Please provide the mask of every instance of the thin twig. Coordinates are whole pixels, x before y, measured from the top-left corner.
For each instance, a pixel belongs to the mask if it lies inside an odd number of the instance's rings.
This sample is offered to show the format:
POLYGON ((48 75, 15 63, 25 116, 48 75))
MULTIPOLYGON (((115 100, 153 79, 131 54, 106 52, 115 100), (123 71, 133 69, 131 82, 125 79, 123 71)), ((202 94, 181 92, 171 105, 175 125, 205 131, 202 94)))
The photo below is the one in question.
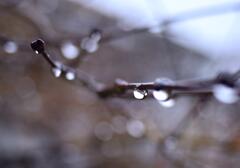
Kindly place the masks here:
POLYGON ((144 91, 151 91, 164 90, 171 93, 172 96, 175 96, 185 94, 196 94, 194 95, 203 94, 207 94, 212 93, 212 89, 214 85, 219 84, 226 85, 232 87, 238 87, 237 82, 239 75, 239 71, 235 74, 226 73, 222 73, 216 77, 212 79, 204 80, 195 80, 195 79, 183 81, 177 81, 170 84, 156 82, 140 83, 129 83, 123 80, 116 80, 114 84, 109 86, 101 83, 96 80, 90 75, 86 73, 72 68, 54 60, 50 56, 45 49, 45 44, 43 40, 39 39, 31 43, 32 49, 38 54, 42 54, 44 58, 54 71, 59 71, 55 76, 60 78, 61 74, 65 75, 65 79, 71 80, 76 84, 82 84, 89 89, 94 92, 101 97, 105 98, 115 96, 120 96, 129 91, 137 90, 144 91))

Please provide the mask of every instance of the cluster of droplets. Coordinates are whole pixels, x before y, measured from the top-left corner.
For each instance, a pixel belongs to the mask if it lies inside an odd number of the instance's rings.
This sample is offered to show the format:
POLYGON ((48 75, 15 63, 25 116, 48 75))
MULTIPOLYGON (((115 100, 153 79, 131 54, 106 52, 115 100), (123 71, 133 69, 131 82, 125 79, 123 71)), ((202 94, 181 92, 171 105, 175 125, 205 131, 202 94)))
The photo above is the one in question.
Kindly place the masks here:
POLYGON ((81 40, 80 47, 77 46, 77 45, 70 41, 65 41, 61 46, 61 52, 63 56, 67 59, 71 60, 76 58, 80 55, 81 51, 82 50, 83 50, 89 53, 93 53, 96 52, 99 47, 99 41, 100 41, 102 36, 100 30, 95 29, 88 35, 90 36, 85 37, 81 40))
MULTIPOLYGON (((153 96, 159 103, 161 105, 164 107, 170 107, 174 106, 175 102, 175 100, 171 98, 171 91, 164 88, 164 85, 168 85, 167 86, 174 84, 175 83, 171 80, 166 78, 160 78, 162 79, 158 79, 155 81, 155 85, 159 87, 158 89, 154 90, 153 90, 152 94, 153 96), (162 88, 164 89, 161 89, 162 88)), ((140 89, 140 85, 133 90, 133 95, 136 99, 141 100, 142 100, 148 96, 148 90, 144 89, 140 89)))
POLYGON ((62 73, 63 74, 65 75, 65 79, 69 80, 72 81, 70 80, 75 80, 76 76, 76 73, 72 70, 64 70, 64 66, 61 64, 57 62, 55 67, 52 68, 52 72, 54 77, 58 78, 61 77, 62 73))
MULTIPOLYGON (((52 66, 52 70, 51 68, 54 77, 58 78, 61 77, 62 74, 64 74, 66 79, 69 80, 74 80, 76 78, 76 74, 75 71, 64 65, 59 62, 53 62, 51 59, 50 61, 52 66)), ((45 45, 43 40, 39 39, 37 40, 32 42, 31 45, 32 49, 34 50, 36 54, 42 54, 46 57, 49 57, 47 53, 45 51, 45 45)))
POLYGON ((14 54, 18 51, 18 47, 19 48, 17 43, 13 41, 6 41, 3 45, 2 47, 4 52, 8 54, 14 54))

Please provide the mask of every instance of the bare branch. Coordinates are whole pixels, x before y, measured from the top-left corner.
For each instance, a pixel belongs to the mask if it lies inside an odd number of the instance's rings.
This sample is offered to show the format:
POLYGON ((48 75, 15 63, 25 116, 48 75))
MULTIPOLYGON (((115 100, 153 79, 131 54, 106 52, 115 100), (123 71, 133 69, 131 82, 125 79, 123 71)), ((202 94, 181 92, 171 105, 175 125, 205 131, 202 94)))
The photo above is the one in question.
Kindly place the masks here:
POLYGON ((31 47, 37 54, 41 54, 50 66, 52 69, 54 76, 57 77, 64 75, 64 78, 76 84, 82 84, 89 89, 94 92, 101 97, 104 98, 115 96, 119 96, 126 95, 130 91, 135 91, 140 93, 138 94, 143 94, 143 96, 140 95, 140 98, 134 97, 138 99, 144 99, 147 95, 150 90, 154 97, 154 91, 164 91, 166 95, 163 101, 164 101, 179 95, 188 94, 194 95, 205 94, 209 94, 214 92, 214 85, 221 85, 237 90, 237 94, 239 94, 239 88, 238 81, 240 72, 234 74, 226 73, 222 73, 216 77, 212 79, 204 80, 191 80, 171 82, 162 81, 157 80, 153 82, 145 83, 129 83, 123 80, 116 80, 114 84, 109 86, 96 81, 93 77, 86 73, 72 68, 54 60, 50 56, 45 49, 45 45, 43 40, 39 39, 31 43, 31 47))

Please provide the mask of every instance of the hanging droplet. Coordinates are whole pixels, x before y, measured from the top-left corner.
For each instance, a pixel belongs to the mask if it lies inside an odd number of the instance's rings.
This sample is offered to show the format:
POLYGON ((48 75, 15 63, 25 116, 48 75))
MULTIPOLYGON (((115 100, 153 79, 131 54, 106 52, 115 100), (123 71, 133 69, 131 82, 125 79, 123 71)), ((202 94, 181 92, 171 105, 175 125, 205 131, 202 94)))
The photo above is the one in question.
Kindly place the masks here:
POLYGON ((7 41, 3 46, 4 51, 9 54, 13 54, 17 52, 18 48, 18 46, 15 42, 11 41, 7 41))
POLYGON ((166 101, 158 101, 160 105, 164 107, 169 108, 173 107, 175 104, 175 100, 174 99, 170 99, 166 101))
POLYGON ((165 100, 169 99, 170 96, 168 92, 164 90, 154 90, 153 93, 153 97, 159 101, 167 101, 165 100))
POLYGON ((239 99, 239 97, 237 91, 233 88, 222 84, 218 84, 213 87, 213 94, 215 98, 219 101, 223 103, 230 104, 232 104, 238 101, 239 99))
POLYGON ((145 98, 148 94, 146 90, 143 90, 135 89, 133 92, 134 97, 139 100, 141 100, 145 98))
POLYGON ((68 71, 67 73, 66 71, 65 78, 68 80, 74 80, 76 78, 76 74, 73 72, 72 71, 68 71))
POLYGON ((71 60, 77 58, 79 56, 80 52, 79 48, 71 42, 65 42, 61 47, 61 51, 64 57, 71 60))
POLYGON ((171 92, 172 91, 163 89, 164 87, 164 85, 170 86, 168 85, 173 85, 174 83, 171 79, 165 78, 159 78, 155 80, 155 85, 159 87, 159 89, 158 90, 154 90, 153 93, 153 97, 159 101, 166 101, 170 98, 171 94, 171 92))
POLYGON ((97 41, 94 39, 88 37, 84 38, 81 42, 81 48, 85 50, 89 53, 93 53, 97 51, 98 47, 99 49, 98 41, 97 41))
POLYGON ((53 67, 55 68, 52 68, 52 72, 55 78, 56 77, 57 78, 61 76, 62 72, 61 68, 57 67, 53 67))

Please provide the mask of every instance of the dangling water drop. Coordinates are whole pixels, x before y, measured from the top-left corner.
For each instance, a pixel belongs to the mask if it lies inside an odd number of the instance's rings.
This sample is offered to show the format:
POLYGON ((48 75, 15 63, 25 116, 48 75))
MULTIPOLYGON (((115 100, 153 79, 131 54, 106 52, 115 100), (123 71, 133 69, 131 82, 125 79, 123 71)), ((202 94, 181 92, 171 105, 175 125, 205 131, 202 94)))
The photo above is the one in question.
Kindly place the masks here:
POLYGON ((216 99, 221 102, 227 104, 232 104, 238 101, 239 99, 239 97, 237 91, 233 88, 222 84, 218 84, 213 87, 213 94, 216 99))
POLYGON ((13 54, 17 52, 18 48, 18 46, 15 42, 11 41, 9 41, 5 43, 3 47, 4 51, 9 54, 13 54))
POLYGON ((153 97, 159 101, 167 101, 165 100, 169 99, 170 96, 168 92, 164 90, 154 90, 153 93, 153 97))
POLYGON ((133 94, 136 99, 141 100, 145 98, 148 94, 146 90, 144 90, 134 89, 133 94))
POLYGON ((88 37, 87 37, 85 38, 81 41, 81 48, 85 50, 89 53, 93 53, 96 52, 99 47, 98 43, 99 42, 94 39, 92 39, 88 37))
POLYGON ((65 78, 68 80, 74 80, 76 78, 76 74, 73 72, 72 71, 68 71, 67 73, 66 71, 65 78))
POLYGON ((61 47, 61 51, 64 57, 68 59, 74 59, 78 57, 80 52, 79 48, 76 46, 71 42, 65 42, 61 47))
POLYGON ((62 70, 58 67, 54 67, 53 69, 52 67, 52 72, 54 76, 54 77, 59 78, 61 76, 62 72, 62 70))

